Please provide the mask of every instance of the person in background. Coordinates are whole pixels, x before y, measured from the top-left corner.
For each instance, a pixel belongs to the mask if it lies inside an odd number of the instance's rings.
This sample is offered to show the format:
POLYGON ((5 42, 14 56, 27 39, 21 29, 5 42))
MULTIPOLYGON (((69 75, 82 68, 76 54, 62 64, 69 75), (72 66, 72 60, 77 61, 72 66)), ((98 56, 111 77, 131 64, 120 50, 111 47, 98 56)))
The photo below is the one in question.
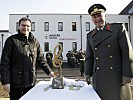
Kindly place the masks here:
POLYGON ((53 56, 53 55, 51 51, 49 51, 46 53, 46 57, 47 63, 50 67, 53 67, 53 62, 52 64, 53 56))
POLYGON ((53 72, 48 65, 44 59, 44 55, 40 47, 40 45, 38 41, 33 35, 31 32, 31 20, 28 18, 24 17, 19 20, 19 27, 18 34, 15 34, 11 36, 8 38, 7 39, 4 46, 1 58, 1 80, 3 87, 10 95, 10 100, 18 100, 22 96, 34 86, 36 82, 36 66, 40 66, 46 73, 47 75, 51 75, 51 77, 54 77, 54 73, 53 72))
POLYGON ((86 54, 85 71, 84 75, 87 83, 91 83, 91 79, 89 78, 92 78, 92 83, 93 87, 102 100, 132 100, 131 97, 131 90, 129 84, 130 83, 133 76, 133 70, 132 72, 133 64, 133 52, 131 44, 125 27, 124 24, 116 23, 114 23, 110 24, 105 22, 105 17, 106 17, 105 13, 106 9, 102 4, 93 4, 88 10, 88 12, 91 17, 92 21, 95 25, 95 29, 94 29, 87 34, 86 54))
POLYGON ((82 49, 80 49, 78 53, 78 59, 80 70, 81 75, 82 77, 84 73, 84 69, 85 57, 85 51, 84 53, 82 49))
POLYGON ((70 65, 71 63, 71 58, 72 52, 70 51, 68 51, 66 55, 68 64, 70 65))

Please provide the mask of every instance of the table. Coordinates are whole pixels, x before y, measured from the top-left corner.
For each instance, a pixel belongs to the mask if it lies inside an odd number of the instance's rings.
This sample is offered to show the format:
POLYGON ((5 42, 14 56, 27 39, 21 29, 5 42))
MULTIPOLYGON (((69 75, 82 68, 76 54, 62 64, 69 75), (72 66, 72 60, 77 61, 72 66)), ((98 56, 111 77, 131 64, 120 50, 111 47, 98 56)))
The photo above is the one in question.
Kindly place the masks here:
POLYGON ((49 82, 51 81, 41 81, 38 83, 30 90, 22 97, 18 100, 101 100, 97 94, 92 87, 92 85, 88 85, 86 84, 78 90, 70 90, 69 86, 65 86, 64 89, 53 89, 50 87, 49 87, 51 83, 49 82))

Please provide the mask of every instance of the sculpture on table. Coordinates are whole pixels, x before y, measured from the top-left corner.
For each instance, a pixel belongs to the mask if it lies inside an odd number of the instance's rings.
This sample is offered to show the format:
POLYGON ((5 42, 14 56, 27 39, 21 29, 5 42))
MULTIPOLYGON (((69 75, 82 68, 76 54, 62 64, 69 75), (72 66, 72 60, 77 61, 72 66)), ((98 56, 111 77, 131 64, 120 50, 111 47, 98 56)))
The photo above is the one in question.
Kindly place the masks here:
POLYGON ((55 89, 63 89, 64 87, 63 79, 62 72, 62 60, 61 56, 62 52, 62 45, 61 44, 57 44, 54 49, 54 55, 53 62, 53 66, 56 68, 55 73, 54 71, 56 77, 53 78, 52 83, 52 88, 55 89), (57 53, 57 49, 58 47, 58 51, 57 53))

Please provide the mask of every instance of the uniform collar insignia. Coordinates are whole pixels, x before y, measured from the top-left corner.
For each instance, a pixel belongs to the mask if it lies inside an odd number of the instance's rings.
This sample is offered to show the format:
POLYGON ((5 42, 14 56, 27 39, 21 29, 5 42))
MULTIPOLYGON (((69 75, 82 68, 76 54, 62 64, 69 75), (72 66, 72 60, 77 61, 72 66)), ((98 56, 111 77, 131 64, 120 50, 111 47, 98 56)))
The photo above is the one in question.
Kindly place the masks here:
MULTIPOLYGON (((104 27, 103 30, 106 30, 112 32, 111 24, 107 23, 104 27)), ((94 29, 90 32, 92 35, 92 37, 95 35, 98 30, 97 29, 96 27, 95 29, 94 29)))
POLYGON ((112 25, 108 23, 105 25, 105 29, 108 31, 112 31, 111 26, 112 25))
POLYGON ((92 30, 92 36, 94 36, 96 34, 97 30, 96 28, 92 30))

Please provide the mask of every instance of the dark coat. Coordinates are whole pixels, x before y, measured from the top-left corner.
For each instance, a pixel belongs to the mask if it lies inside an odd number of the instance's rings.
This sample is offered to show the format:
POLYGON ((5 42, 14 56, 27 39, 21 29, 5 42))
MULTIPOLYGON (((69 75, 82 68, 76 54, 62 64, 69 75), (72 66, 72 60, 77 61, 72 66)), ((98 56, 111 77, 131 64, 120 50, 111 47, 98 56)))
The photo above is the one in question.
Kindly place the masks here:
POLYGON ((1 58, 1 78, 2 84, 11 84, 12 87, 27 87, 31 86, 35 84, 36 74, 36 66, 40 66, 48 75, 50 72, 50 70, 44 59, 44 56, 42 51, 40 47, 40 45, 36 38, 35 39, 31 32, 29 35, 29 37, 28 39, 19 32, 20 33, 11 36, 6 40, 5 45, 3 49, 2 55, 1 58))
MULTIPOLYGON (((97 29, 95 29, 89 33, 88 32, 87 39, 86 57, 85 70, 85 75, 87 75, 92 76, 93 80, 93 86, 97 93, 98 93, 102 100, 120 100, 120 92, 122 80, 122 76, 131 77, 133 76, 133 74, 131 64, 133 64, 133 53, 131 45, 128 37, 127 32, 122 24, 107 24, 101 32, 99 31, 98 33, 97 29)), ((129 95, 127 94, 127 96, 131 96, 129 95)))

